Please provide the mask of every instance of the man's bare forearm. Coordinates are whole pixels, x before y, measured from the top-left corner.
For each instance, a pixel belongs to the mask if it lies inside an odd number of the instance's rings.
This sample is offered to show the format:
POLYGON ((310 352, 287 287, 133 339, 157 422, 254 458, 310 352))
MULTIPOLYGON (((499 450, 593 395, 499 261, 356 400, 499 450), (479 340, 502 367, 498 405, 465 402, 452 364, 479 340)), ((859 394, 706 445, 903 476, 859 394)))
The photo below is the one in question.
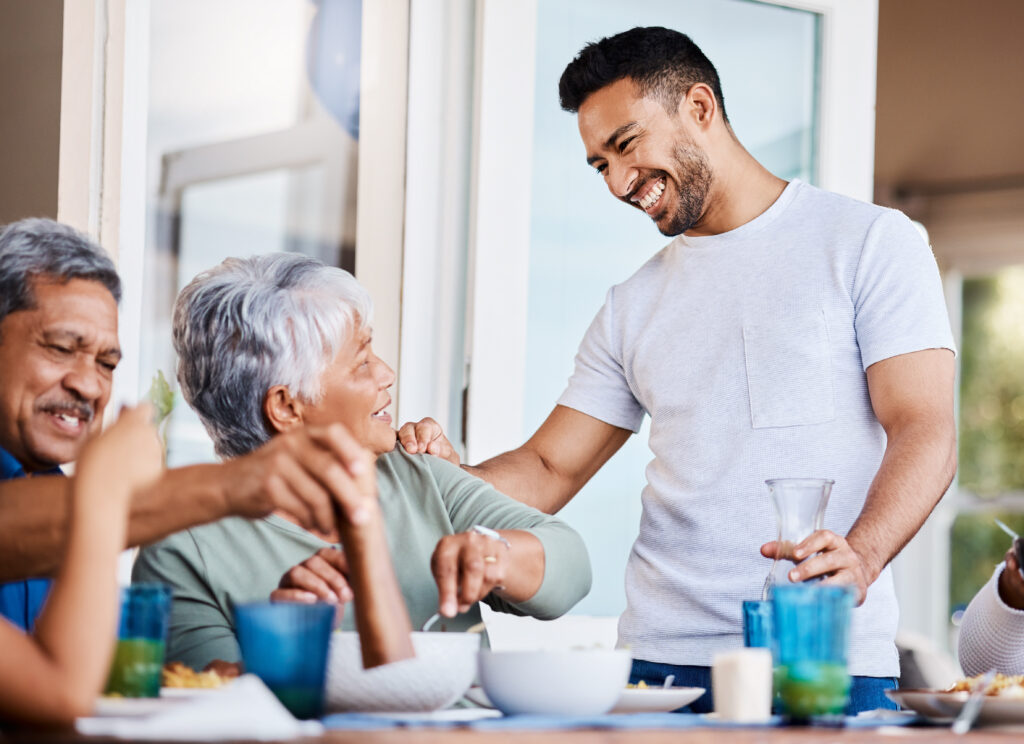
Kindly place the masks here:
POLYGON ((897 434, 891 435, 880 468, 869 490, 865 505, 847 537, 848 544, 858 553, 869 572, 869 579, 873 582, 885 567, 915 535, 947 489, 956 471, 956 444, 953 420, 939 422, 926 420, 909 425, 897 434))
POLYGON ((463 469, 475 476, 487 481, 499 491, 519 501, 548 514, 557 513, 575 494, 575 490, 555 473, 538 453, 524 446, 489 459, 475 466, 464 465, 463 469))
MULTIPOLYGON (((58 476, 37 476, 0 483, 0 582, 54 574, 65 550, 70 509, 71 479, 58 476)), ((228 510, 216 465, 199 465, 166 471, 158 483, 133 497, 127 542, 129 546, 150 543, 183 529, 227 516, 228 510)))
POLYGON ((69 479, 59 476, 37 476, 0 483, 0 581, 8 581, 37 576, 48 576, 54 573, 64 553, 66 541, 71 492, 69 479))
POLYGON ((521 447, 490 459, 476 466, 462 466, 470 473, 487 481, 500 491, 547 514, 555 514, 568 503, 613 454, 619 450, 632 433, 566 406, 556 405, 553 411, 533 436, 521 447))

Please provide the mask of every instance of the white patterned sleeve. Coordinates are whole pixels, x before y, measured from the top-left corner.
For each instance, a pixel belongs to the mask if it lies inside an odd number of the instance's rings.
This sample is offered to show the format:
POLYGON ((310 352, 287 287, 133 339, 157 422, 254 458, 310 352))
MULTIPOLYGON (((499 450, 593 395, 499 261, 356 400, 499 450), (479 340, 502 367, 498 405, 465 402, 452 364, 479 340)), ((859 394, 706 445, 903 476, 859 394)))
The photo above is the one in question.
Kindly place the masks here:
POLYGON ((998 580, 1006 564, 999 564, 992 577, 971 601, 962 619, 958 650, 959 660, 964 673, 970 676, 984 673, 991 669, 1001 673, 1014 675, 1024 673, 1024 611, 1014 609, 1004 603, 998 593, 998 580))

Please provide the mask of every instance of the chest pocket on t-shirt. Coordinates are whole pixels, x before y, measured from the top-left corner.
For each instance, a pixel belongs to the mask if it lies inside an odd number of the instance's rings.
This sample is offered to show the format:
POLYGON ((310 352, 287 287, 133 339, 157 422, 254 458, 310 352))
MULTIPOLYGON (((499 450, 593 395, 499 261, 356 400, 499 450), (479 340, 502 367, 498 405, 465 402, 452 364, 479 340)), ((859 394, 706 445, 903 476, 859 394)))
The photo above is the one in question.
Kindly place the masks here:
POLYGON ((752 426, 756 428, 781 427, 815 424, 830 421, 835 417, 835 407, 830 345, 827 324, 823 311, 810 309, 774 318, 769 322, 744 323, 743 334, 745 360, 752 426))

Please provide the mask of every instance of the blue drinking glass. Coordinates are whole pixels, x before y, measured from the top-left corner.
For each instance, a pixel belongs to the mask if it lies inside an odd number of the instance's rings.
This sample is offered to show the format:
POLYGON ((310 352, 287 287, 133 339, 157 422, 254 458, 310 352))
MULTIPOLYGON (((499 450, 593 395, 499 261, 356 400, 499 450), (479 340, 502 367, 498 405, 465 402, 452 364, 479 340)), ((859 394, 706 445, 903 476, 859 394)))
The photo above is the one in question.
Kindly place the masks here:
POLYGON ((772 648, 772 601, 768 599, 748 599, 743 605, 743 645, 749 648, 772 648))
POLYGON ((158 583, 137 583, 122 589, 120 595, 120 610, 118 639, 104 693, 126 697, 155 697, 159 696, 172 597, 170 586, 158 583))
POLYGON ((234 610, 236 630, 245 671, 257 675, 288 709, 298 718, 315 718, 322 714, 329 642, 336 608, 326 603, 309 604, 261 602, 235 605, 234 610))
POLYGON ((841 717, 848 704, 851 680, 847 668, 851 612, 854 602, 853 588, 846 586, 827 586, 819 584, 792 584, 773 587, 773 600, 775 686, 784 713, 792 719, 841 717))

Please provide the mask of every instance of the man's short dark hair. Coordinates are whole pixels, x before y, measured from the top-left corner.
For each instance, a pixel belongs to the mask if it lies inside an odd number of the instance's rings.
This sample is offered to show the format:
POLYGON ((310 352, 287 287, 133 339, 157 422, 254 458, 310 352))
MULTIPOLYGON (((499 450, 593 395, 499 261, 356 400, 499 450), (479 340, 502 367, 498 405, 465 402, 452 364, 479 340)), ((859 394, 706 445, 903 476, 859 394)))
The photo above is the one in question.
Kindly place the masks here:
POLYGON ((113 263, 104 250, 87 236, 66 225, 44 218, 29 218, 12 223, 0 229, 0 321, 13 312, 32 308, 36 305, 32 287, 35 280, 40 279, 63 283, 76 279, 96 281, 103 285, 119 303, 121 298, 121 283, 113 263))
POLYGON ((642 95, 657 98, 670 113, 675 113, 680 101, 695 83, 705 83, 712 89, 724 121, 728 122, 719 77, 715 67, 689 37, 677 31, 661 27, 638 27, 586 45, 564 71, 559 82, 560 103, 564 110, 575 113, 592 93, 623 78, 630 78, 638 87, 642 95))

